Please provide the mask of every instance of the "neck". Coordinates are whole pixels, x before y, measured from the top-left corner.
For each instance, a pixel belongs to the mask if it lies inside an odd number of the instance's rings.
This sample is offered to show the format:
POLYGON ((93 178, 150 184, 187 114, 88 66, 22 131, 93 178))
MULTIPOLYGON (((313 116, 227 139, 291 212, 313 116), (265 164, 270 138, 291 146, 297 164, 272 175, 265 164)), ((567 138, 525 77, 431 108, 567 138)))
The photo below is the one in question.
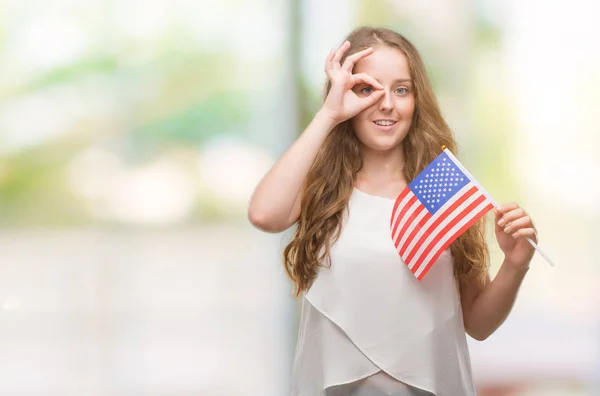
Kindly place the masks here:
POLYGON ((404 173, 404 166, 405 160, 401 144, 393 149, 385 152, 373 150, 364 146, 361 147, 361 154, 363 161, 363 166, 357 175, 357 179, 374 186, 385 186, 398 183, 406 183, 406 179, 404 173))

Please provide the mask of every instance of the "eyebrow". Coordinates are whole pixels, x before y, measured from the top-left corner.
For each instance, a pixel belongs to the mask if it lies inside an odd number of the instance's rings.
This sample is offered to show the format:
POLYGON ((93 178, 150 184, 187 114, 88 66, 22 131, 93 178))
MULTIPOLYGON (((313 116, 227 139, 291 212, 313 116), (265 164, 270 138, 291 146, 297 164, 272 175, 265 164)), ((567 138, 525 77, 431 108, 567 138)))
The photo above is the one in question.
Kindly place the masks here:
MULTIPOLYGON (((393 81, 392 85, 394 85, 400 83, 408 83, 413 84, 413 83, 412 79, 408 78, 409 79, 397 79, 393 81)), ((358 84, 355 86, 360 86, 369 85, 371 84, 364 83, 360 83, 362 84, 358 84)), ((375 80, 381 84, 381 83, 376 77, 375 80)))
MULTIPOLYGON (((413 83, 412 79, 408 78, 400 78, 402 79, 398 79, 394 80, 392 84, 405 83, 413 83)), ((380 79, 375 78, 375 80, 381 84, 382 83, 378 80, 380 79)))

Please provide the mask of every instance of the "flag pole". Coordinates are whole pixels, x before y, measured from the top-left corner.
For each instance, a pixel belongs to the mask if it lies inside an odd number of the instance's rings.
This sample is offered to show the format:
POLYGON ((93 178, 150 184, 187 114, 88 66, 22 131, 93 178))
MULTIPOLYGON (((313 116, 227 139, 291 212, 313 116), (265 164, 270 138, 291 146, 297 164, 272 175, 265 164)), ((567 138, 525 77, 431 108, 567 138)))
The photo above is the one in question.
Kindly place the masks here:
MULTIPOLYGON (((472 180, 482 192, 490 201, 497 209, 498 205, 497 202, 492 198, 490 194, 486 191, 458 160, 445 145, 441 145, 442 152, 445 152, 461 170, 464 174, 472 180)), ((532 246, 547 262, 550 266, 555 266, 554 262, 548 256, 531 238, 527 237, 527 240, 532 246)))

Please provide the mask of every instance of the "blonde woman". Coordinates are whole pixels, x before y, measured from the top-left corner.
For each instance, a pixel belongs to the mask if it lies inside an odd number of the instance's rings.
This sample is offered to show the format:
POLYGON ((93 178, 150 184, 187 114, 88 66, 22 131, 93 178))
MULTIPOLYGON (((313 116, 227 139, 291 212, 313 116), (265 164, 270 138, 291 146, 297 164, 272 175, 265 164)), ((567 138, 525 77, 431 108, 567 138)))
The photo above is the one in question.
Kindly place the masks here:
POLYGON ((439 153, 443 144, 455 153, 457 143, 442 116, 423 63, 416 48, 401 35, 388 29, 363 27, 352 32, 340 48, 331 51, 325 62, 325 71, 328 77, 323 105, 307 128, 260 181, 251 200, 248 215, 253 226, 267 232, 281 232, 296 224, 293 237, 283 254, 284 267, 295 286, 295 295, 302 298, 302 313, 294 362, 292 392, 293 396, 402 395, 475 396, 465 332, 476 340, 484 340, 502 324, 510 312, 534 252, 526 237, 537 240, 532 220, 516 203, 502 205, 495 210, 496 239, 505 256, 498 274, 492 282, 488 274, 489 255, 484 235, 484 221, 478 221, 451 244, 421 281, 417 280, 399 257, 391 239, 389 225, 395 198, 439 153))

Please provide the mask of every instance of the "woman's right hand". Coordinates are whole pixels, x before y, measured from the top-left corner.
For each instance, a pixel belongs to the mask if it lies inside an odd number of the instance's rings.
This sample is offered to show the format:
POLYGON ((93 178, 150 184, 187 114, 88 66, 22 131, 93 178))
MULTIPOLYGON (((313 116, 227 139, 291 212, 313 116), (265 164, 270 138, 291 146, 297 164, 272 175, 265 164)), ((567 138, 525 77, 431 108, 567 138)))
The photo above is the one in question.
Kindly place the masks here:
POLYGON ((346 41, 337 51, 332 50, 326 60, 325 67, 325 71, 331 82, 331 88, 320 111, 337 124, 351 118, 360 112, 376 103, 383 95, 383 86, 370 76, 364 73, 352 74, 352 70, 355 64, 361 59, 373 53, 374 49, 371 47, 347 57, 342 66, 339 61, 350 46, 350 42, 346 41), (367 96, 363 95, 358 95, 352 90, 358 83, 363 83, 373 88, 375 90, 367 96))

